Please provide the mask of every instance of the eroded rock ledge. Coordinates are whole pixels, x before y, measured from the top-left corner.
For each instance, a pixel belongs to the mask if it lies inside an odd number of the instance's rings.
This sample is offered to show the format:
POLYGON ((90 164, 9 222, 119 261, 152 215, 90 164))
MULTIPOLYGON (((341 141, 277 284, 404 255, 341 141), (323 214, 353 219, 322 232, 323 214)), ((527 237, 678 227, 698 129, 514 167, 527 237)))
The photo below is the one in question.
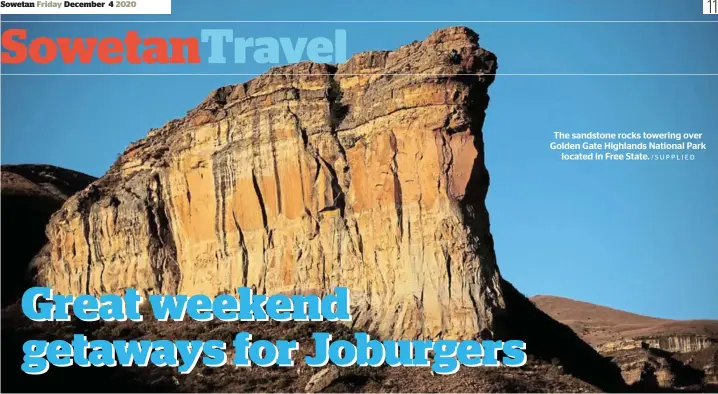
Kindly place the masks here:
POLYGON ((484 199, 490 182, 485 168, 481 130, 488 101, 487 91, 497 67, 495 55, 479 47, 478 36, 467 28, 448 28, 391 52, 362 52, 339 66, 305 63, 276 68, 247 83, 219 88, 184 118, 172 121, 127 148, 106 175, 67 202, 47 227, 49 243, 36 261, 40 281, 63 293, 118 293, 131 286, 147 293, 234 293, 238 286, 251 286, 261 293, 329 292, 338 285, 352 289, 353 325, 388 337, 465 338, 495 331, 495 315, 505 308, 484 199))
POLYGON ((600 352, 609 352, 645 348, 652 348, 674 353, 685 353, 696 352, 716 346, 718 344, 718 340, 709 336, 703 335, 681 334, 669 335, 656 335, 643 337, 639 336, 634 338, 610 341, 594 347, 600 352))

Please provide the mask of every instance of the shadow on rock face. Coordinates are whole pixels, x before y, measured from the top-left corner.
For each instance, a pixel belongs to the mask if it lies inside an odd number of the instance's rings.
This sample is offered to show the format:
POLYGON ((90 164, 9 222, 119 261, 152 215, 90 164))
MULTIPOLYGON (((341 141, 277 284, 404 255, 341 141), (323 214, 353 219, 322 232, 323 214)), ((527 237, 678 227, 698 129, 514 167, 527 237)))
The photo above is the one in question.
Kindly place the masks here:
POLYGON ((2 302, 3 306, 15 301, 20 298, 26 289, 32 286, 32 276, 28 264, 47 241, 44 231, 50 217, 60 207, 62 202, 47 198, 19 196, 2 196, 2 258, 2 302))
POLYGON ((705 376, 705 372, 691 367, 674 358, 672 353, 660 349, 650 348, 647 351, 654 357, 664 359, 666 362, 675 379, 674 384, 680 387, 697 385, 701 385, 705 376))
POLYGON ((2 249, 2 306, 7 305, 17 300, 27 288, 32 286, 33 281, 29 263, 46 243, 45 228, 52 214, 57 211, 68 197, 90 184, 95 178, 85 174, 49 165, 3 165, 2 170, 2 249))

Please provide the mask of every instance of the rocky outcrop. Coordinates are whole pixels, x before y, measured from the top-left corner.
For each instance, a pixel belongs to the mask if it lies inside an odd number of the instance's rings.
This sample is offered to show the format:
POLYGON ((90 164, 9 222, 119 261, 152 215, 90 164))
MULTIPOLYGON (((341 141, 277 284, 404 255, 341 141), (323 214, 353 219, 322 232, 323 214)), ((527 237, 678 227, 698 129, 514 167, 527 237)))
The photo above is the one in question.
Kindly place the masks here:
POLYGON ((62 293, 118 293, 131 286, 147 293, 233 293, 238 286, 250 286, 260 293, 331 292, 337 285, 351 288, 354 325, 390 337, 471 337, 496 331, 496 314, 505 308, 484 199, 490 182, 484 162, 482 130, 488 99, 487 91, 496 70, 496 56, 480 47, 477 34, 465 28, 449 28, 391 52, 365 52, 338 66, 304 63, 277 68, 244 84, 219 88, 184 118, 172 121, 126 149, 105 176, 71 199, 53 217, 47 229, 49 243, 45 254, 37 258, 40 280, 62 293))
POLYGON ((323 391, 338 379, 340 378, 341 374, 340 368, 335 365, 330 365, 314 374, 305 387, 305 392, 310 393, 315 393, 323 391))
POLYGON ((29 263, 47 241, 45 230, 51 215, 59 209, 68 197, 89 185, 95 178, 85 174, 49 165, 3 165, 0 170, 2 177, 2 246, 2 301, 3 305, 16 301, 31 284, 32 275, 29 271, 29 263))
POLYGON ((625 350, 605 353, 620 367, 626 384, 638 389, 647 390, 688 388, 692 389, 705 388, 711 382, 704 382, 705 372, 699 369, 689 366, 674 358, 670 352, 650 348, 646 346, 640 349, 625 350))

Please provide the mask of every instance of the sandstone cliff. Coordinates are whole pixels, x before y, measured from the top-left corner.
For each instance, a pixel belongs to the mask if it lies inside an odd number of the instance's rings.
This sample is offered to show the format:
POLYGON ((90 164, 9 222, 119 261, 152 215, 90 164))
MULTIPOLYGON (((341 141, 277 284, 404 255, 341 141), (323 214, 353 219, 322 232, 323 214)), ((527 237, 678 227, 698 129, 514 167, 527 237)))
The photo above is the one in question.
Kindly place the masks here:
POLYGON ((232 293, 239 286, 250 286, 260 293, 327 292, 340 285, 352 289, 353 325, 390 337, 472 337, 495 332, 496 316, 505 306, 484 201, 489 182, 484 160, 481 130, 489 98, 487 91, 496 70, 496 56, 480 47, 477 34, 465 28, 449 28, 391 52, 365 52, 338 66, 304 63, 277 68, 244 84, 219 88, 185 117, 171 122, 128 147, 106 175, 70 200, 53 217, 47 229, 49 244, 37 261, 40 281, 65 294, 120 292, 131 286, 148 293, 232 293))
POLYGON ((3 165, 0 170, 2 174, 1 198, 2 202, 2 272, 2 304, 5 305, 18 299, 31 284, 32 276, 27 266, 31 260, 40 250, 46 242, 45 229, 51 215, 59 209, 68 197, 88 186, 95 178, 85 174, 49 165, 3 165))
MULTIPOLYGON (((132 286, 146 293, 233 293, 238 286, 249 286, 261 293, 324 293, 343 285, 352 289, 353 328, 388 338, 455 338, 488 337, 524 340, 535 367, 552 363, 543 372, 531 371, 529 381, 539 382, 539 377, 566 373, 603 390, 624 390, 619 368, 601 356, 569 329, 538 309, 498 273, 485 203, 490 178, 484 165, 482 128, 496 66, 495 55, 479 47, 477 34, 467 28, 457 27, 436 31, 425 40, 390 51, 360 53, 339 66, 304 63, 278 68, 246 83, 218 89, 182 119, 172 121, 130 146, 104 176, 66 202, 47 227, 49 242, 35 260, 39 281, 64 294, 120 292, 132 286)), ((215 322, 206 322, 203 329, 212 330, 215 322)), ((509 371, 505 377, 510 386, 514 375, 509 371)))

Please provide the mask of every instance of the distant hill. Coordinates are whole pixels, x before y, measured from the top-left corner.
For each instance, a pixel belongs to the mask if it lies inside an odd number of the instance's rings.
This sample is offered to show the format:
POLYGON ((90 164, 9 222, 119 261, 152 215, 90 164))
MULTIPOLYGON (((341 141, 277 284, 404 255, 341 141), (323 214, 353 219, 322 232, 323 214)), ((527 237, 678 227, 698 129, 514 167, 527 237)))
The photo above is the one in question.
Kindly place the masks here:
POLYGON ((620 367, 625 381, 646 389, 691 387, 696 390, 718 390, 718 320, 675 320, 649 317, 585 302, 554 296, 539 295, 529 298, 539 309, 570 328, 605 356, 611 357, 620 367))
POLYGON ((530 299, 542 310, 557 320, 569 326, 586 341, 595 346, 622 339, 650 337, 668 335, 699 335, 718 339, 718 320, 689 320, 683 321, 657 318, 640 315, 603 306, 556 296, 538 295, 530 299))
POLYGON ((51 215, 58 210, 68 197, 83 189, 96 179, 90 175, 50 165, 27 164, 29 165, 4 165, 0 167, 2 179, 1 195, 2 213, 2 246, 1 250, 2 272, 2 304, 6 305, 16 300, 29 285, 28 265, 30 261, 46 242, 45 229, 51 215))

